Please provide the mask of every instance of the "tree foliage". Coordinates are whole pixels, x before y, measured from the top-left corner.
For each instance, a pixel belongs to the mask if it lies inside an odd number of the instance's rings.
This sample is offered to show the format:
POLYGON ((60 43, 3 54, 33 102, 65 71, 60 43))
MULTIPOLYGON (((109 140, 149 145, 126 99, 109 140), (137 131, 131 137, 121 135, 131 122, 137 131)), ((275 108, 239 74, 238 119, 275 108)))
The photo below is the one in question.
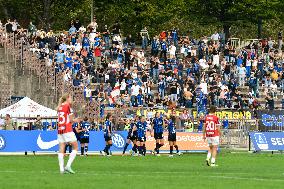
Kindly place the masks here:
POLYGON ((97 17, 97 21, 100 27, 106 25, 111 26, 118 20, 121 25, 122 31, 138 36, 138 32, 146 25, 151 35, 155 35, 161 31, 171 29, 175 27, 185 34, 192 30, 191 34, 196 35, 211 33, 215 30, 225 30, 226 33, 236 34, 240 35, 244 31, 250 31, 254 36, 260 19, 263 20, 264 33, 268 35, 275 34, 271 27, 279 27, 283 26, 284 18, 284 4, 283 0, 192 0, 98 0, 83 0, 79 1, 67 0, 63 1, 59 0, 0 0, 0 19, 17 18, 23 26, 26 26, 30 20, 34 21, 40 28, 52 28, 58 30, 68 29, 69 24, 71 19, 79 18, 85 25, 90 22, 91 8, 91 3, 94 2, 94 13, 97 17))

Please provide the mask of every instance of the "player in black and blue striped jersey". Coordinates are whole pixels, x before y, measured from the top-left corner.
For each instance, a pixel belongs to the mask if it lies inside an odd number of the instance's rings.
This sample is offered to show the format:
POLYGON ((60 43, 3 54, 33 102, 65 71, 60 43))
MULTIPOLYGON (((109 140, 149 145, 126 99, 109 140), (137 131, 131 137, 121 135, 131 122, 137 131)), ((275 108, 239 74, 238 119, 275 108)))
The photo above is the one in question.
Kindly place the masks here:
POLYGON ((105 141, 106 145, 103 151, 101 151, 101 154, 104 155, 111 156, 109 152, 110 149, 112 145, 112 124, 111 119, 112 121, 112 116, 109 112, 106 117, 105 123, 104 136, 105 141))
POLYGON ((167 122, 168 138, 169 143, 170 147, 170 153, 169 157, 173 157, 173 148, 174 146, 178 155, 181 155, 178 149, 178 145, 176 143, 177 139, 176 141, 176 117, 172 115, 167 122))
POLYGON ((140 116, 138 119, 138 121, 136 125, 137 126, 137 130, 139 146, 138 145, 139 155, 143 156, 141 155, 144 155, 145 157, 146 153, 146 144, 145 146, 146 139, 147 123, 148 122, 146 122, 144 117, 140 116))
POLYGON ((127 148, 132 141, 133 144, 132 150, 130 150, 130 152, 131 156, 134 151, 135 155, 137 152, 137 130, 135 121, 136 119, 135 117, 134 119, 129 121, 127 120, 125 124, 126 124, 127 130, 128 132, 127 139, 126 143, 124 147, 123 154, 124 155, 127 148))
POLYGON ((81 124, 80 140, 81 148, 81 156, 85 155, 87 156, 89 140, 89 132, 91 127, 91 123, 89 122, 87 117, 86 116, 81 124))
POLYGON ((155 117, 153 120, 153 125, 154 137, 156 141, 156 146, 154 150, 154 154, 155 153, 158 155, 156 156, 160 156, 159 151, 159 150, 164 144, 163 132, 164 130, 164 122, 163 118, 159 112, 156 112, 155 117))

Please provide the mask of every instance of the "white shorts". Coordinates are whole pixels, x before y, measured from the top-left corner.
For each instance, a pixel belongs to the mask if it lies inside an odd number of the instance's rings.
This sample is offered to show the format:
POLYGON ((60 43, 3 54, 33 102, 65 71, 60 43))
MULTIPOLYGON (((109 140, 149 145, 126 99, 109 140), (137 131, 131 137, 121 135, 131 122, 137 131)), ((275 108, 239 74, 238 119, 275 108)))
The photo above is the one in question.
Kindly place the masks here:
POLYGON ((77 139, 74 132, 67 132, 69 133, 59 134, 58 135, 58 142, 60 143, 64 143, 73 142, 77 141, 77 139))
POLYGON ((209 145, 219 145, 219 136, 215 136, 217 137, 207 137, 207 141, 209 145))

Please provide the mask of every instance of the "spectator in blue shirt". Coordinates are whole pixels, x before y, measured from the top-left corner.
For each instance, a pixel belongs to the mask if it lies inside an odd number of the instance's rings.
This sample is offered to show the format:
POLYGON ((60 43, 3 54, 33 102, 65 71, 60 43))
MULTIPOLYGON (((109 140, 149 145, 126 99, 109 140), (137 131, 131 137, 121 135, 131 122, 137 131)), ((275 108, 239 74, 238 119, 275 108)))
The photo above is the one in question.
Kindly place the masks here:
POLYGON ((78 30, 74 27, 74 23, 70 28, 69 31, 69 35, 75 34, 77 31, 78 30))
POLYGON ((164 58, 164 62, 167 58, 167 55, 166 57, 167 53, 167 49, 168 47, 165 39, 164 38, 160 45, 161 47, 160 59, 162 57, 164 58))
POLYGON ((178 44, 178 34, 176 29, 173 29, 171 35, 172 33, 172 38, 175 46, 179 45, 178 44))
POLYGON ((151 55, 156 57, 158 55, 159 49, 159 40, 155 37, 154 36, 152 42, 151 47, 152 47, 151 51, 151 55))
POLYGON ((86 49, 87 52, 91 51, 90 50, 90 41, 86 33, 82 39, 82 46, 85 50, 86 49))

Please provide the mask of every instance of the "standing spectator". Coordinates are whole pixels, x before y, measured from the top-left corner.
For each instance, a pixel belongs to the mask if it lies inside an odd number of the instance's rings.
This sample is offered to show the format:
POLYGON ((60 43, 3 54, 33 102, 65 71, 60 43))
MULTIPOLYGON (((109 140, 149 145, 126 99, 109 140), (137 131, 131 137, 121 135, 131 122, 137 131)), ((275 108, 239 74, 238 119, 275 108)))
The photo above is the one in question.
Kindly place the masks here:
POLYGON ((41 115, 37 115, 37 116, 36 120, 34 124, 35 128, 33 129, 38 130, 42 130, 43 129, 42 120, 40 116, 41 115))
POLYGON ((280 30, 278 34, 278 49, 281 50, 282 49, 283 41, 282 31, 280 30))
POLYGON ((13 121, 8 113, 7 115, 6 113, 5 121, 4 130, 15 130, 15 127, 13 121))
POLYGON ((273 97, 269 94, 268 94, 265 99, 266 99, 266 108, 270 110, 274 110, 274 101, 273 97))
POLYGON ((167 47, 168 49, 166 41, 164 38, 161 42, 160 46, 161 48, 160 59, 163 55, 164 61, 165 61, 167 57, 167 47))
POLYGON ((146 27, 140 31, 140 35, 142 39, 142 49, 147 50, 148 42, 148 40, 150 40, 148 32, 147 27, 146 27))
POLYGON ((138 83, 134 82, 134 84, 131 88, 131 104, 133 107, 135 103, 136 105, 137 98, 138 93, 139 95, 140 86, 136 84, 138 83))
POLYGON ((94 17, 93 20, 87 27, 90 31, 90 32, 94 32, 95 33, 98 27, 98 25, 96 21, 96 17, 94 17))
POLYGON ((79 20, 80 19, 76 19, 75 24, 74 22, 74 27, 75 27, 78 32, 81 26, 82 26, 79 20))
POLYGON ((213 44, 218 44, 220 37, 220 36, 217 31, 211 36, 211 40, 215 43, 213 44))
POLYGON ((82 42, 82 46, 88 53, 90 49, 90 41, 86 33, 85 32, 83 39, 82 37, 82 41, 81 44, 82 42))
POLYGON ((9 20, 11 19, 8 19, 6 25, 5 23, 5 28, 7 33, 11 33, 14 31, 12 29, 13 25, 11 21, 9 20))
POLYGON ((176 28, 173 29, 171 35, 172 33, 172 38, 175 46, 178 46, 178 33, 176 28))
POLYGON ((107 25, 105 25, 103 33, 103 40, 105 43, 106 48, 108 49, 110 45, 110 32, 107 25))
POLYGON ((275 81, 273 81, 269 87, 271 91, 272 97, 275 98, 277 97, 277 85, 275 81))
POLYGON ((31 22, 33 21, 31 21, 28 27, 28 31, 30 36, 35 36, 36 34, 37 29, 36 26, 31 22))
POLYGON ((72 35, 76 33, 77 31, 76 26, 75 28, 74 24, 72 24, 68 32, 70 36, 71 35, 72 35))
POLYGON ((176 46, 173 45, 175 44, 171 44, 169 47, 170 59, 174 59, 176 54, 176 46))
POLYGON ((238 82, 240 86, 244 86, 245 84, 246 70, 246 69, 241 63, 240 67, 237 68, 238 80, 239 78, 238 82))
POLYGON ((126 37, 125 44, 127 48, 129 48, 134 49, 135 47, 135 41, 131 34, 130 34, 126 37))
POLYGON ((94 50, 95 62, 95 70, 97 70, 98 66, 100 69, 101 63, 101 57, 102 55, 101 50, 101 46, 99 45, 100 46, 96 46, 94 50))
POLYGON ((12 31, 15 32, 17 31, 20 25, 18 23, 16 19, 15 19, 13 23, 12 21, 12 31))
POLYGON ((156 57, 158 55, 159 49, 159 40, 155 37, 154 36, 151 44, 152 49, 151 50, 151 55, 156 57))

